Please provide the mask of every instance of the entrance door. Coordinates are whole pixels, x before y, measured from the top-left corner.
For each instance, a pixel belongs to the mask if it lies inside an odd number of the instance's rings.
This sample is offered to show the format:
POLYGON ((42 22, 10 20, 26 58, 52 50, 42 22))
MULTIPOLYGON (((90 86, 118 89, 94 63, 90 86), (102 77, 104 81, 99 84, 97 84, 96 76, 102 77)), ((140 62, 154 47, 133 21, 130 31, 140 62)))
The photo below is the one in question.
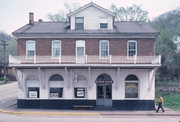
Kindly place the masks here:
POLYGON ((77 40, 79 41, 76 41, 76 63, 85 63, 85 41, 81 40, 77 40))
POLYGON ((97 107, 112 107, 112 84, 108 83, 100 83, 102 84, 97 83, 97 98, 96 103, 97 107))

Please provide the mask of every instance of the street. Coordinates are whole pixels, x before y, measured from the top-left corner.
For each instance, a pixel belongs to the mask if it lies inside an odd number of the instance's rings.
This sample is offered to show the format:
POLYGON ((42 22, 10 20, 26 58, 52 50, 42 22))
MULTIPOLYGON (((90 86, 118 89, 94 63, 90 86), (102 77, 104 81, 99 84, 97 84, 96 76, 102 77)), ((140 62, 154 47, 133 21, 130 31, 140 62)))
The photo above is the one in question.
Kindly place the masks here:
POLYGON ((109 115, 101 116, 75 116, 71 115, 59 116, 53 115, 49 116, 35 115, 16 115, 0 114, 0 122, 178 122, 180 121, 180 117, 174 117, 160 116, 162 117, 154 116, 107 116, 109 115))

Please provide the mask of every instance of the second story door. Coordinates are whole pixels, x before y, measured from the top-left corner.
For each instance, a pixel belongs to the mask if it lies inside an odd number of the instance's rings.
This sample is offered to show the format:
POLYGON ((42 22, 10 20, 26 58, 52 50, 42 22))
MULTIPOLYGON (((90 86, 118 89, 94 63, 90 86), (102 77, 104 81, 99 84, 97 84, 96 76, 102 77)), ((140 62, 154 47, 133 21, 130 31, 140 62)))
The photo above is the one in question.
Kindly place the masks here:
POLYGON ((83 40, 80 40, 76 41, 76 63, 85 63, 85 41, 83 40))

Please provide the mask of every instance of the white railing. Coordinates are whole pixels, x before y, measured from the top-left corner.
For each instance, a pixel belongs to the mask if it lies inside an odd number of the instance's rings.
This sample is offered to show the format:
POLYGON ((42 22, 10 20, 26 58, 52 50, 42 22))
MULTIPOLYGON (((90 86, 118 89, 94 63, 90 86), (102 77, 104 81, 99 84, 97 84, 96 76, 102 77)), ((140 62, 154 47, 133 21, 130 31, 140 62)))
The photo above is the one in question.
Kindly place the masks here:
POLYGON ((36 56, 29 58, 25 56, 11 56, 10 54, 9 59, 9 63, 12 64, 47 64, 54 64, 52 63, 59 64, 59 63, 66 64, 73 64, 77 63, 90 64, 125 64, 161 64, 161 56, 137 56, 129 58, 130 57, 124 56, 115 56, 111 55, 107 57, 101 57, 97 55, 88 55, 79 57, 73 56, 62 56, 54 58, 55 57, 49 56, 36 56))

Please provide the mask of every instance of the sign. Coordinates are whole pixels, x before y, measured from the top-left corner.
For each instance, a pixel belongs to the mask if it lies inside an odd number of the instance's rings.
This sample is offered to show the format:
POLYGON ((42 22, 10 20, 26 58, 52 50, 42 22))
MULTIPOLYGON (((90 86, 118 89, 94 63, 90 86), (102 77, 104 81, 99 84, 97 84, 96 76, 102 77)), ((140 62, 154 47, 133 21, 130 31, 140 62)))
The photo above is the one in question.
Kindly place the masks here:
POLYGON ((58 98, 58 93, 50 93, 50 97, 53 98, 58 98))
POLYGON ((29 91, 29 98, 37 98, 38 97, 37 93, 38 95, 37 91, 29 91))

